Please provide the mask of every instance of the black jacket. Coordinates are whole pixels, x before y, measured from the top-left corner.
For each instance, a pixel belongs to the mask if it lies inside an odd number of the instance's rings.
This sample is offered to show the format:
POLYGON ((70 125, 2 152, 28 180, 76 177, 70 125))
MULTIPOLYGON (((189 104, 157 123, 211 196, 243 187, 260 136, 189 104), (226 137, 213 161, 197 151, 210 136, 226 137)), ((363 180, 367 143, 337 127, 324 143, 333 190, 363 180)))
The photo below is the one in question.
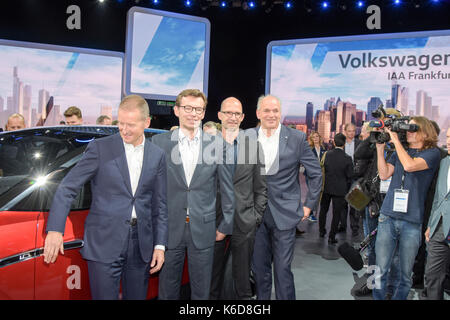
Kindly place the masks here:
POLYGON ((324 193, 326 193, 337 196, 345 196, 350 188, 353 177, 353 165, 352 158, 345 153, 345 151, 339 148, 334 148, 336 149, 331 150, 326 153, 324 164, 325 178, 324 193))

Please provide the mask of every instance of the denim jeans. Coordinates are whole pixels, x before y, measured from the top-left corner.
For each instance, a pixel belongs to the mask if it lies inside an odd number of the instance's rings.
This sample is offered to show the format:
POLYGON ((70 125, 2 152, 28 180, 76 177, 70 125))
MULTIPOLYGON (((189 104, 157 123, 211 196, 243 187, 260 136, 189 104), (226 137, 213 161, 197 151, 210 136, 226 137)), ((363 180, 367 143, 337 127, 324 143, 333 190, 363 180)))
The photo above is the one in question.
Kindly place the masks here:
POLYGON ((394 218, 380 214, 378 221, 378 230, 375 247, 376 253, 376 261, 377 265, 380 269, 377 277, 379 281, 379 288, 374 288, 372 297, 376 300, 384 300, 386 295, 388 272, 392 264, 396 249, 398 253, 400 273, 399 276, 398 287, 391 298, 394 300, 406 300, 412 285, 412 270, 421 241, 421 224, 416 224, 403 220, 394 218))

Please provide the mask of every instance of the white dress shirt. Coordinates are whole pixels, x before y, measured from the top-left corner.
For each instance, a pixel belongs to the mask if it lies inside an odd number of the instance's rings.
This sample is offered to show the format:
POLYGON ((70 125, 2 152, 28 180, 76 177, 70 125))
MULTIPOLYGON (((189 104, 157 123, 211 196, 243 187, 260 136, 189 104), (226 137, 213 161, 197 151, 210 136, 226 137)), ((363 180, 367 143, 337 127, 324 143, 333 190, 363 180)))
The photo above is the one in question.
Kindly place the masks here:
POLYGON ((281 129, 281 124, 279 123, 277 128, 273 134, 269 137, 267 137, 263 129, 261 127, 259 130, 258 140, 261 144, 264 153, 265 161, 265 167, 266 173, 268 173, 278 155, 279 144, 279 140, 281 129))
MULTIPOLYGON (((139 182, 142 169, 144 154, 145 136, 144 136, 141 143, 135 147, 133 144, 128 144, 124 142, 125 151, 129 173, 131 186, 133 195, 134 197, 139 182)), ((135 206, 133 205, 131 218, 137 218, 135 206)), ((165 245, 155 245, 154 249, 159 249, 165 251, 165 245)))
MULTIPOLYGON (((145 138, 143 138, 141 143, 135 147, 133 144, 128 144, 124 142, 126 156, 129 173, 131 186, 133 195, 134 196, 138 185, 142 169, 143 160, 144 152, 145 138)), ((133 204, 132 214, 132 218, 137 218, 137 217, 134 205, 133 204)))
POLYGON ((352 160, 354 159, 355 144, 355 140, 354 139, 349 143, 345 142, 345 153, 350 156, 351 156, 352 160))
MULTIPOLYGON (((179 131, 178 144, 182 162, 186 180, 188 186, 189 186, 194 172, 196 167, 200 150, 200 129, 198 129, 193 139, 191 139, 185 135, 181 129, 179 131)), ((189 208, 187 208, 187 215, 189 215, 189 208)))
POLYGON ((200 130, 197 130, 195 136, 191 139, 185 135, 181 129, 179 131, 179 136, 178 143, 184 171, 186 179, 187 185, 189 186, 195 169, 196 167, 199 154, 200 150, 200 130))

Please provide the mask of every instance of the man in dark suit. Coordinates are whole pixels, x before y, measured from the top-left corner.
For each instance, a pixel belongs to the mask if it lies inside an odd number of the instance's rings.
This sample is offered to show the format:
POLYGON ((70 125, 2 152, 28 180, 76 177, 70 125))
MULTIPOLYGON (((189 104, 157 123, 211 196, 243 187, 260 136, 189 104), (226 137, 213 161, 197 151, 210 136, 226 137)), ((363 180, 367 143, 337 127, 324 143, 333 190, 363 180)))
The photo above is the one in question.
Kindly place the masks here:
POLYGON ((80 189, 86 182, 91 181, 92 195, 92 204, 85 223, 84 244, 81 253, 87 261, 92 299, 118 299, 121 278, 124 299, 146 299, 149 274, 159 271, 164 261, 164 251, 167 244, 167 210, 166 165, 164 152, 145 138, 144 131, 150 124, 149 109, 146 101, 136 94, 123 98, 118 110, 119 134, 114 135, 90 142, 82 158, 63 180, 59 186, 53 200, 46 229, 48 233, 45 240, 44 261, 52 264, 56 259, 59 251, 63 254, 63 235, 71 204, 80 189))
MULTIPOLYGON (((341 216, 339 232, 345 232, 347 225, 347 219, 348 213, 350 216, 350 226, 352 230, 352 236, 357 236, 359 233, 359 222, 361 213, 353 208, 348 206, 347 202, 345 201, 343 209, 341 212, 341 216)), ((356 132, 356 126, 352 123, 347 123, 344 127, 344 134, 346 138, 344 149, 345 153, 351 157, 354 162, 354 154, 361 140, 355 138, 356 132)))
POLYGON ((306 136, 303 132, 289 128, 281 124, 281 103, 278 98, 269 95, 259 97, 257 107, 257 117, 261 122, 260 128, 249 129, 258 135, 258 140, 261 144, 264 152, 268 191, 268 204, 264 213, 263 220, 256 233, 252 265, 252 269, 255 275, 257 295, 258 299, 267 300, 271 298, 272 284, 272 261, 274 266, 275 290, 276 298, 283 300, 295 300, 295 288, 291 265, 294 253, 295 237, 295 229, 300 220, 306 220, 319 199, 322 181, 322 175, 320 165, 307 142, 306 136), (309 191, 303 207, 301 201, 301 192, 299 180, 299 168, 302 163, 308 178, 308 187, 309 191))
POLYGON ((209 298, 214 249, 215 241, 222 241, 226 235, 231 235, 233 230, 234 202, 233 181, 232 176, 233 164, 223 164, 224 152, 223 138, 201 132, 201 121, 204 117, 207 102, 204 94, 196 89, 188 89, 183 91, 178 95, 175 103, 174 112, 179 119, 179 128, 167 133, 154 136, 152 141, 165 151, 168 171, 167 183, 171 198, 168 204, 169 224, 169 231, 168 248, 166 252, 166 261, 159 277, 159 299, 179 299, 182 274, 186 252, 187 256, 191 293, 191 299, 200 299, 204 300, 209 298), (223 219, 216 229, 216 190, 218 185, 220 189, 223 219))
MULTIPOLYGON (((262 151, 258 146, 258 141, 238 129, 244 117, 241 101, 231 96, 222 102, 218 117, 221 121, 222 127, 221 135, 227 144, 227 161, 235 164, 233 179, 235 202, 234 225, 231 240, 227 238, 221 241, 216 241, 214 253, 214 260, 210 299, 224 298, 251 299, 252 293, 250 279, 251 257, 252 257, 256 228, 261 222, 267 202, 267 187, 263 162, 262 151), (232 275, 233 283, 225 285, 234 287, 235 296, 221 296, 223 285, 225 267, 230 250, 232 259, 232 275)), ((220 225, 223 216, 220 202, 217 202, 217 219, 216 224, 220 225)))
POLYGON ((325 174, 324 189, 321 199, 319 221, 319 227, 320 237, 324 237, 326 233, 326 219, 331 199, 333 202, 333 216, 328 241, 331 244, 337 243, 335 236, 337 232, 340 215, 346 202, 344 198, 350 187, 353 175, 353 163, 351 157, 347 155, 343 149, 345 144, 345 136, 339 133, 334 136, 335 149, 329 151, 325 154, 324 167, 325 174))

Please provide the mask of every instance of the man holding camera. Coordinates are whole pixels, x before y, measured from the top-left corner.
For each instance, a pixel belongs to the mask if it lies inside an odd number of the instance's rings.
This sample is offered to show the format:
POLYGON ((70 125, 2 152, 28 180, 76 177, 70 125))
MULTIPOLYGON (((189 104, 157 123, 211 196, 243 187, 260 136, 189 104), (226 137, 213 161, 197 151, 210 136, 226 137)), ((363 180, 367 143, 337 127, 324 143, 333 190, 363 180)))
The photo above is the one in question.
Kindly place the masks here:
POLYGON ((377 166, 379 174, 381 180, 392 179, 381 209, 378 221, 378 230, 375 248, 377 265, 380 269, 376 278, 376 283, 373 293, 373 299, 378 300, 385 299, 387 276, 396 248, 398 251, 401 275, 398 287, 391 299, 403 300, 407 299, 411 286, 411 276, 415 258, 421 241, 421 226, 423 219, 425 198, 432 179, 440 160, 439 152, 436 147, 437 136, 432 124, 428 119, 419 116, 411 118, 410 124, 415 124, 417 130, 413 132, 407 131, 406 137, 409 148, 405 149, 397 134, 388 128, 384 129, 389 135, 396 150, 387 162, 384 157, 385 143, 377 143, 377 166))

